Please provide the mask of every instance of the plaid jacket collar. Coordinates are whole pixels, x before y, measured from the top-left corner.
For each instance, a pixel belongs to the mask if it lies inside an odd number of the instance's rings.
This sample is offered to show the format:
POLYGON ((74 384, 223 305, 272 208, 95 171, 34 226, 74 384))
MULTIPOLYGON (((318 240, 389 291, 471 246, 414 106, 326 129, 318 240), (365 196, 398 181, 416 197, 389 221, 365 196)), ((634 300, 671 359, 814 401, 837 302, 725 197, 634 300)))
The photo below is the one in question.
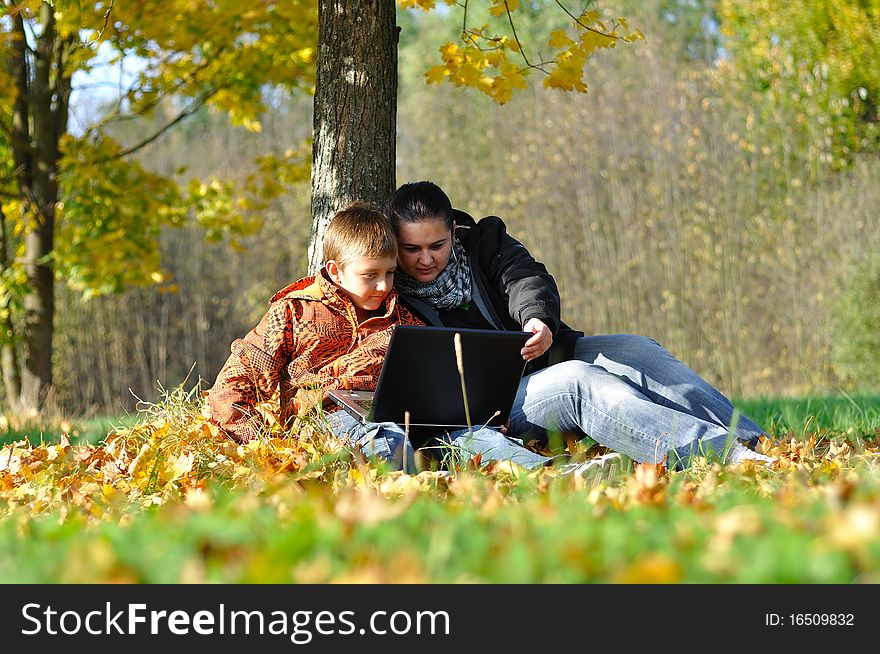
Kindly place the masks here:
MULTIPOLYGON (((355 308, 350 298, 337 286, 329 278, 325 270, 321 269, 318 275, 305 277, 276 292, 271 299, 270 303, 283 299, 296 299, 308 301, 318 301, 345 313, 354 312, 355 308)), ((395 311, 398 299, 397 290, 393 288, 385 300, 385 312, 382 317, 388 317, 395 311)))

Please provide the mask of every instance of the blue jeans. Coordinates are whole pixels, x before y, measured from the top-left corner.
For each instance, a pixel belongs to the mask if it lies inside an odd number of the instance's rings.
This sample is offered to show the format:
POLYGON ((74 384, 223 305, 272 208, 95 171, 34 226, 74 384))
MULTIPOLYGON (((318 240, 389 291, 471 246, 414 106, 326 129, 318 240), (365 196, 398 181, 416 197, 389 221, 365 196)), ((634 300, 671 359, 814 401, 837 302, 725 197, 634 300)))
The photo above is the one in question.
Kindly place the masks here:
POLYGON ((512 412, 509 434, 524 439, 546 439, 548 431, 575 431, 588 435, 600 444, 640 462, 658 463, 666 457, 669 468, 686 468, 692 456, 724 453, 735 438, 753 446, 764 431, 756 423, 737 413, 729 400, 716 389, 651 339, 642 336, 622 334, 581 337, 576 343, 573 360, 556 364, 522 378, 512 412))
MULTIPOLYGON (((359 447, 367 457, 386 461, 394 467, 413 474, 418 472, 415 463, 415 453, 411 443, 407 438, 403 427, 393 422, 363 424, 345 411, 336 411, 328 417, 329 427, 336 437, 348 442, 353 447, 359 447)), ((482 463, 507 460, 528 468, 544 465, 550 460, 525 448, 522 443, 505 435, 490 426, 474 430, 472 437, 466 429, 439 434, 426 446, 443 448, 456 456, 468 459, 480 454, 482 463)))

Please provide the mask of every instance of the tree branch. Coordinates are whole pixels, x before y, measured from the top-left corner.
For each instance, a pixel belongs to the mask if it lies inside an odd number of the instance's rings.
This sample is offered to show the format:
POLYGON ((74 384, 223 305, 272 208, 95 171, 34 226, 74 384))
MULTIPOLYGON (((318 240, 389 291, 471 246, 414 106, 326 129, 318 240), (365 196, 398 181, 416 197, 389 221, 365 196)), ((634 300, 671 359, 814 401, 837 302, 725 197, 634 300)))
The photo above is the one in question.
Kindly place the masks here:
POLYGON ((24 20, 20 13, 13 15, 13 24, 18 36, 14 40, 10 68, 15 81, 16 92, 11 125, 3 124, 4 128, 8 127, 16 169, 15 174, 22 193, 30 185, 35 151, 30 139, 30 125, 31 117, 29 104, 31 92, 31 72, 29 62, 35 55, 34 50, 28 46, 24 20))
POLYGON ((2 204, 0 204, 0 270, 5 271, 8 266, 8 251, 6 225, 6 216, 2 208, 2 204))
POLYGON ((110 3, 106 12, 104 16, 104 22, 103 26, 98 34, 95 39, 85 44, 82 44, 84 48, 89 48, 99 41, 103 36, 108 24, 110 15, 114 4, 114 0, 110 0, 110 3))
POLYGON ((575 16, 562 4, 560 0, 555 0, 556 4, 579 26, 586 30, 600 35, 609 38, 617 40, 621 39, 621 37, 598 30, 582 23, 579 18, 575 16))
MULTIPOLYGON (((138 118, 152 110, 168 97, 172 95, 187 85, 193 83, 201 72, 214 62, 207 60, 191 71, 185 78, 180 80, 171 88, 162 94, 158 94, 156 99, 146 105, 136 112, 121 115, 122 102, 135 91, 135 85, 130 86, 120 97, 113 108, 98 125, 93 125, 86 133, 84 138, 91 136, 97 129, 110 123, 126 121, 138 118)), ((226 48, 218 48, 218 54, 222 52, 226 48)))
POLYGON ((519 50, 519 52, 526 64, 526 66, 531 68, 532 66, 528 60, 521 42, 520 41, 517 34, 508 4, 507 0, 504 0, 505 9, 511 29, 519 50))
MULTIPOLYGON (((474 37, 472 44, 478 51, 483 52, 493 51, 499 49, 498 41, 502 40, 503 37, 486 37, 481 32, 470 29, 466 29, 463 34, 468 34, 474 37), (490 47, 483 47, 478 44, 478 39, 482 39, 492 44, 490 47)), ((537 69, 545 73, 549 72, 543 67, 556 61, 554 59, 544 60, 542 56, 540 63, 530 64, 527 59, 525 68, 537 69)))
POLYGON ((56 67, 54 89, 57 100, 54 110, 57 128, 57 138, 59 139, 67 132, 69 116, 69 101, 71 93, 71 85, 72 75, 67 69, 68 56, 78 44, 78 40, 74 36, 70 35, 59 40, 57 47, 56 67))
MULTIPOLYGON (((33 26, 30 21, 25 21, 21 16, 21 11, 15 13, 17 19, 22 20, 23 26, 26 26, 34 43, 37 43, 39 40, 37 36, 33 26)), ((29 44, 26 37, 25 40, 25 47, 32 53, 36 53, 36 49, 29 44)), ((23 32, 24 34, 24 27, 23 32)))
POLYGON ((125 149, 116 154, 113 158, 121 158, 134 153, 158 139, 171 128, 186 118, 192 115, 202 108, 211 97, 216 94, 219 89, 214 89, 196 100, 189 106, 184 109, 172 120, 159 129, 153 134, 135 145, 125 149))
POLYGON ((76 92, 95 89, 104 88, 111 88, 115 89, 118 88, 118 84, 114 82, 94 82, 96 83, 83 84, 72 87, 72 91, 76 92))
POLYGON ((467 28, 468 0, 465 0, 463 6, 462 34, 464 35, 468 31, 467 28))

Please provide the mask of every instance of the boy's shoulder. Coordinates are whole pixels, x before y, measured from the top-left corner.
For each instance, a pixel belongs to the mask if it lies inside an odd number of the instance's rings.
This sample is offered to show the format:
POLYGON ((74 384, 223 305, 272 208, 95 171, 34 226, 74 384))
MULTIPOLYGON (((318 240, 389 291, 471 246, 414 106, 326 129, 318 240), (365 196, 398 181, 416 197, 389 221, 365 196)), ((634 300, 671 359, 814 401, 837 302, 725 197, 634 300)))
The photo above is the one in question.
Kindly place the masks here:
POLYGON ((325 301, 331 300, 335 297, 334 288, 331 283, 319 276, 306 276, 292 283, 278 291, 270 298, 270 304, 283 300, 325 301))

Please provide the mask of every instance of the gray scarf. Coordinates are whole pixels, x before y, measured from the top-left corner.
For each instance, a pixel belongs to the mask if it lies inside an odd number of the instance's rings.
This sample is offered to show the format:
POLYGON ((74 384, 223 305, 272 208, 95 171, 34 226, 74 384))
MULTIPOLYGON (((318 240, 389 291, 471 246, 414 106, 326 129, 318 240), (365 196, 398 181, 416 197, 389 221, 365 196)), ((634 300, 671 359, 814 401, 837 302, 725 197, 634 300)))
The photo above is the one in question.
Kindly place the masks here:
POLYGON ((395 285, 401 293, 420 298, 426 301, 434 308, 439 310, 457 307, 470 301, 471 297, 471 273, 464 249, 458 239, 453 239, 452 252, 448 264, 436 279, 430 282, 420 282, 411 277, 398 268, 395 274, 395 285))

